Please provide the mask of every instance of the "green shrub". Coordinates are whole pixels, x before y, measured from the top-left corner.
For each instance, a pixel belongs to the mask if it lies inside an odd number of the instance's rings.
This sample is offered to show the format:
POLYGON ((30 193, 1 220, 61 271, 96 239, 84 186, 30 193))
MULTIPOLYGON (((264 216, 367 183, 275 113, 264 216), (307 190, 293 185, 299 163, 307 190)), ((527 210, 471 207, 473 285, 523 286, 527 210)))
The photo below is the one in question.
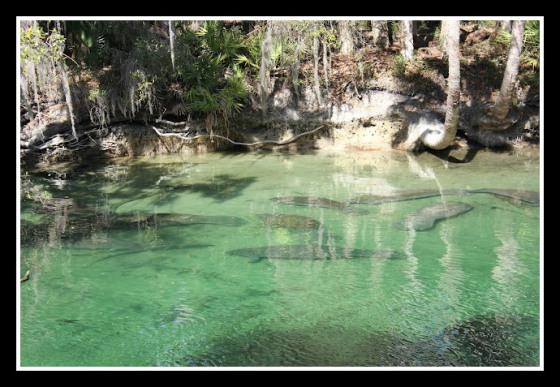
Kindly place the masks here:
POLYGON ((406 68, 407 61, 402 54, 396 54, 393 59, 394 63, 393 72, 394 70, 394 75, 398 77, 404 77, 406 68))

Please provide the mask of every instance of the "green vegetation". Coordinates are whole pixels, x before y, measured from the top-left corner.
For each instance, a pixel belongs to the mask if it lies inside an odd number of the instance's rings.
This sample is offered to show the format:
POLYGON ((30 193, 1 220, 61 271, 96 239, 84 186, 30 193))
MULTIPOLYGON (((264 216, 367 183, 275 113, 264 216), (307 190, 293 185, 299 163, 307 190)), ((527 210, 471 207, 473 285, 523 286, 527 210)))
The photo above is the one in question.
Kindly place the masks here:
MULTIPOLYGON (((152 21, 22 21, 20 43, 22 104, 31 119, 47 105, 64 102, 74 106, 74 116, 87 110, 91 124, 105 127, 117 120, 151 120, 167 116, 180 120, 197 119, 205 121, 208 130, 223 130, 246 107, 251 105, 252 97, 259 95, 260 71, 262 56, 261 48, 267 26, 266 21, 206 21, 195 25, 189 21, 152 21)), ((438 77, 446 77, 446 59, 416 59, 407 62, 400 53, 399 38, 401 28, 398 21, 388 21, 388 31, 393 45, 381 56, 371 52, 373 46, 370 37, 371 25, 368 20, 350 24, 356 45, 352 63, 339 56, 341 42, 336 21, 276 21, 272 24, 273 37, 269 63, 270 77, 277 81, 270 84, 291 87, 297 96, 307 86, 328 98, 341 94, 336 88, 353 81, 365 90, 370 79, 377 79, 383 69, 391 69, 390 75, 414 83, 419 91, 424 91, 438 77), (313 50, 315 38, 318 42, 318 49, 313 50)), ((500 31, 494 35, 463 49, 462 60, 466 63, 492 63, 492 69, 480 73, 483 77, 490 73, 489 88, 500 82, 511 39, 511 33, 500 31)), ((519 76, 521 85, 538 85, 539 57, 539 21, 527 21, 519 76)), ((415 25, 415 44, 421 47, 438 47, 440 26, 439 21, 418 21, 415 25)), ((497 28, 495 21, 468 22, 476 28, 497 28)))

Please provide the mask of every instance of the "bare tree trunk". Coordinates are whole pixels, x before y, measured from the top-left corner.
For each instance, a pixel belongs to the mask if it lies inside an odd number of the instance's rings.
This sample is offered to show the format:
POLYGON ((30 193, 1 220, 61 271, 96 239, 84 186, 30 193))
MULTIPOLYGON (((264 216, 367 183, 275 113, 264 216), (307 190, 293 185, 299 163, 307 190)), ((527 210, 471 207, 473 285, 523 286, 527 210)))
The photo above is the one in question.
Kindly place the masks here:
POLYGON ((37 114, 40 114, 41 110, 40 106, 40 102, 38 92, 38 87, 37 82, 38 76, 35 65, 34 65, 33 61, 30 61, 29 70, 32 82, 33 91, 34 93, 34 102, 36 106, 37 112, 37 114))
POLYGON ((271 91, 270 71, 272 48, 272 21, 267 21, 267 27, 261 48, 262 55, 261 60, 259 77, 260 83, 260 90, 261 108, 263 115, 263 119, 267 112, 267 102, 269 94, 271 91))
POLYGON ((440 31, 439 36, 439 46, 440 50, 444 53, 446 53, 447 44, 448 26, 448 21, 446 20, 442 20, 441 23, 440 31))
POLYGON ((340 52, 344 55, 351 55, 354 51, 354 44, 352 31, 351 26, 351 21, 339 21, 338 25, 339 29, 339 33, 341 41, 341 50, 340 52))
POLYGON ((173 71, 175 71, 175 26, 174 22, 170 20, 168 23, 169 25, 169 32, 170 46, 170 50, 172 65, 173 71))
POLYGON ((412 20, 402 20, 401 23, 402 35, 401 33, 402 38, 401 47, 401 52, 405 59, 409 60, 412 59, 414 46, 413 45, 413 24, 412 20))
POLYGON ((372 28, 373 42, 375 46, 386 50, 389 46, 388 26, 387 21, 373 20, 372 22, 371 20, 372 28))
POLYGON ((20 85, 21 95, 25 108, 28 113, 30 120, 34 119, 35 115, 30 104, 28 92, 26 86, 23 85, 27 84, 24 82, 24 78, 22 75, 22 80, 20 81, 20 85))
POLYGON ((509 33, 511 33, 512 29, 512 21, 510 20, 504 20, 499 22, 498 23, 498 31, 505 31, 509 33))
POLYGON ((313 76, 315 93, 318 105, 320 108, 323 104, 321 94, 318 69, 319 69, 319 40, 316 35, 313 39, 313 49, 314 69, 313 76))
POLYGON ((449 20, 447 23, 447 50, 449 58, 449 71, 447 97, 447 106, 443 132, 429 132, 422 136, 423 143, 430 148, 438 150, 447 148, 452 142, 456 135, 460 112, 459 113, 460 95, 460 50, 459 46, 460 24, 460 20, 449 20))
POLYGON ((72 134, 77 141, 78 139, 76 131, 75 124, 75 120, 73 110, 72 96, 69 83, 65 66, 63 59, 58 63, 60 72, 62 84, 64 92, 66 104, 68 109, 69 116, 71 123, 72 134))
POLYGON ((448 21, 447 50, 449 58, 449 73, 448 82, 446 115, 444 124, 445 138, 442 143, 448 142, 447 147, 455 137, 459 120, 460 113, 459 109, 460 103, 460 96, 461 92, 460 87, 460 20, 454 20, 448 21))
POLYGON ((512 102, 513 90, 519 69, 520 57, 523 45, 524 25, 524 21, 520 20, 514 20, 512 26, 512 39, 505 71, 499 95, 492 111, 492 114, 495 119, 499 121, 504 120, 509 112, 512 102))
POLYGON ((327 99, 329 95, 329 89, 328 68, 328 64, 327 49, 327 45, 326 41, 323 41, 322 45, 323 51, 323 60, 322 58, 323 63, 323 67, 325 86, 327 95, 327 99))
POLYGON ((299 56, 302 42, 300 37, 298 37, 298 42, 297 42, 295 54, 296 58, 294 65, 293 63, 292 72, 292 79, 295 97, 296 102, 296 106, 299 106, 299 79, 300 63, 299 56))

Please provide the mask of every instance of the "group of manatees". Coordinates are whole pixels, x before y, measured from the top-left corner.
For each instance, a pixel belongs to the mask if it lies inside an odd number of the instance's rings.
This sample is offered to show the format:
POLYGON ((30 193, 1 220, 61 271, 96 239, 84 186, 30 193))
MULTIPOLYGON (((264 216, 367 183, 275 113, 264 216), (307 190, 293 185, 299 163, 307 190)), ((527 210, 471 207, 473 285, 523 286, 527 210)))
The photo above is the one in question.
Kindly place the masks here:
MULTIPOLYGON (((300 196, 278 197, 270 199, 278 204, 311 207, 326 208, 344 212, 348 214, 364 215, 370 212, 365 209, 353 207, 353 205, 362 204, 376 205, 386 203, 420 199, 440 196, 482 194, 489 194, 518 203, 534 206, 539 206, 539 196, 538 192, 501 189, 477 189, 475 190, 455 190, 433 191, 428 190, 410 191, 402 191, 398 193, 386 196, 376 195, 363 195, 344 203, 325 198, 310 196, 300 196)), ((391 250, 375 251, 358 249, 332 248, 323 247, 318 245, 278 245, 252 248, 245 248, 228 251, 228 255, 243 256, 249 258, 255 262, 265 259, 299 259, 318 260, 359 258, 396 259, 403 257, 391 250)), ((464 214, 472 210, 473 206, 460 202, 449 202, 430 205, 421 208, 395 225, 401 228, 418 231, 424 231, 432 229, 439 221, 464 214)), ((270 214, 259 214, 265 224, 272 227, 307 228, 318 228, 321 223, 311 218, 298 215, 270 214)))
MULTIPOLYGON (((272 197, 273 202, 286 205, 333 209, 351 215, 366 215, 370 211, 358 205, 376 205, 387 203, 414 200, 440 196, 456 196, 476 194, 489 194, 501 199, 507 199, 519 204, 539 206, 539 193, 531 191, 520 191, 504 189, 476 189, 472 190, 449 190, 437 191, 431 190, 402 191, 389 195, 361 195, 345 203, 329 199, 311 196, 272 197)), ((312 245, 280 245, 240 249, 228 251, 229 255, 249 257, 255 262, 265 258, 272 259, 296 259, 325 260, 341 258, 373 258, 396 259, 400 257, 392 251, 374 251, 334 247, 330 248, 312 245)), ((241 226, 247 223, 245 219, 234 216, 219 216, 165 213, 137 214, 116 214, 103 218, 103 222, 96 225, 102 228, 115 229, 143 225, 151 227, 181 225, 202 225, 241 226)), ((450 201, 422 207, 395 224, 400 229, 420 231, 430 230, 440 221, 461 215, 473 210, 473 206, 462 202, 450 201)), ((264 213, 255 215, 266 227, 306 230, 318 230, 322 224, 315 219, 301 215, 264 213)), ((80 216, 94 217, 98 214, 84 213, 80 216)), ((92 225, 89 218, 87 224, 92 225)), ((75 210, 80 214, 80 209, 75 210)))

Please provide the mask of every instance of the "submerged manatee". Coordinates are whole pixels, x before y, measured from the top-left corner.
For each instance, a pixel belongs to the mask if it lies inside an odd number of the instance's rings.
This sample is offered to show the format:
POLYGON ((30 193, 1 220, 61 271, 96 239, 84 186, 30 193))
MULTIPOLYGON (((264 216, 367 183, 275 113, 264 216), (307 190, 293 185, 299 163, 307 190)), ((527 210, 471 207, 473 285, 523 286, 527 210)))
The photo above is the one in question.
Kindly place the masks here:
POLYGON ((396 202, 420 199, 440 196, 445 195, 461 195, 466 192, 462 190, 454 189, 452 190, 445 190, 441 191, 429 190, 402 191, 389 195, 362 195, 353 199, 348 203, 353 204, 380 204, 392 202, 396 202))
POLYGON ((467 193, 482 193, 491 194, 497 197, 510 199, 515 202, 528 204, 534 206, 539 206, 540 202, 540 197, 539 192, 533 191, 521 191, 510 189, 476 189, 474 190, 468 190, 467 193))
POLYGON ((364 215, 370 213, 366 210, 353 208, 348 205, 344 203, 325 198, 310 196, 290 196, 286 197, 282 197, 272 198, 271 200, 278 203, 297 206, 324 208, 334 209, 342 211, 346 213, 357 214, 362 214, 364 215))
POLYGON ((387 259, 396 259, 401 258, 392 250, 381 250, 377 251, 361 249, 342 248, 340 247, 331 248, 328 246, 320 246, 316 244, 310 244, 308 245, 278 245, 250 248, 245 248, 227 251, 227 255, 240 256, 250 258, 255 261, 263 259, 305 260, 328 260, 341 259, 364 258, 387 259))
POLYGON ((153 216, 160 222, 164 222, 186 224, 208 224, 230 226, 240 226, 245 224, 248 222, 244 219, 239 217, 231 216, 211 216, 187 214, 158 213, 157 213, 153 216))
POLYGON ((256 214, 262 220, 264 224, 270 227, 284 228, 307 229, 318 229, 320 226, 320 222, 312 218, 304 216, 287 214, 256 214))
POLYGON ((440 203, 422 208, 416 212, 408 216, 404 221, 397 223, 397 226, 407 229, 413 229, 417 231, 424 231, 432 229, 438 221, 449 218, 454 217, 467 212, 473 209, 473 207, 465 203, 457 202, 450 202, 448 203, 440 203))
POLYGON ((159 213, 152 214, 117 215, 110 224, 114 227, 136 225, 139 223, 158 224, 158 225, 173 224, 191 225, 198 224, 206 224, 230 226, 240 226, 245 224, 248 222, 241 218, 233 216, 211 216, 187 214, 159 213))

